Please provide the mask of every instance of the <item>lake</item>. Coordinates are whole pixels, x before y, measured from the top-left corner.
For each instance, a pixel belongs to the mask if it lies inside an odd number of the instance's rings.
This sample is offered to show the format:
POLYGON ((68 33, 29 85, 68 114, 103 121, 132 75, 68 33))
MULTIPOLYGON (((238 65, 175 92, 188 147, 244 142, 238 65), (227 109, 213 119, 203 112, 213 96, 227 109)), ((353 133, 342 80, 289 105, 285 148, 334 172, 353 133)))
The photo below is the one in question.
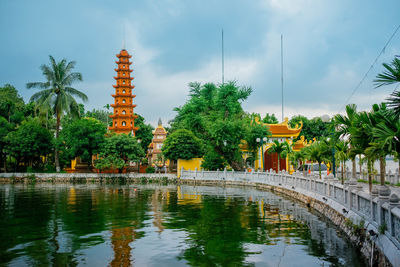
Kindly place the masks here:
POLYGON ((269 191, 260 191, 250 188, 177 185, 138 184, 120 185, 90 184, 30 184, 0 185, 0 266, 201 266, 365 266, 360 254, 333 224, 322 216, 299 202, 269 191))

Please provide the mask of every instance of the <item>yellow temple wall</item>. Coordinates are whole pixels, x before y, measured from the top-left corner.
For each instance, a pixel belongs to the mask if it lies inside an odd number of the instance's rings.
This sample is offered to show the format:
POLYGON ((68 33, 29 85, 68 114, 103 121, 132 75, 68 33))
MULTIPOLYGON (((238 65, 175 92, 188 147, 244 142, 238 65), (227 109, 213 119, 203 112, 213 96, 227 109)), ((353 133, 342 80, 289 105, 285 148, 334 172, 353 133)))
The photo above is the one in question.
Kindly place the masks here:
POLYGON ((194 159, 186 160, 182 159, 178 159, 177 168, 177 177, 179 178, 181 174, 180 173, 182 166, 184 169, 185 170, 195 170, 196 167, 198 171, 199 170, 200 170, 203 159, 201 158, 192 158, 194 159))

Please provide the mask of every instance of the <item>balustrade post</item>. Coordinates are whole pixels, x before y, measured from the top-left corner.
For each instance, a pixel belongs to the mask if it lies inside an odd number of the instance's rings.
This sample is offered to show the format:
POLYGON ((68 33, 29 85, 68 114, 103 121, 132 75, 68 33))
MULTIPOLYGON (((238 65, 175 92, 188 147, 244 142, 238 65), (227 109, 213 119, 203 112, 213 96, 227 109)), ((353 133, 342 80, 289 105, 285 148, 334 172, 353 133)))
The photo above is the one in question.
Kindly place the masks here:
POLYGON ((388 227, 388 222, 385 222, 384 214, 383 215, 383 210, 382 206, 384 203, 389 201, 391 191, 389 187, 385 185, 381 186, 379 186, 378 190, 379 194, 378 205, 378 219, 377 221, 379 225, 383 224, 384 222, 388 227))
POLYGON ((394 193, 390 195, 389 202, 389 211, 388 209, 389 215, 389 223, 387 224, 387 228, 391 236, 394 236, 395 232, 394 226, 395 227, 396 227, 393 222, 394 220, 393 216, 392 211, 393 208, 400 207, 400 199, 398 195, 394 193))
POLYGON ((371 192, 370 204, 370 208, 371 212, 370 217, 373 221, 378 222, 378 216, 377 211, 378 213, 377 209, 375 213, 374 209, 374 201, 377 197, 378 199, 379 193, 378 188, 375 186, 373 186, 371 192))
POLYGON ((194 171, 195 179, 197 179, 197 168, 196 166, 194 171))

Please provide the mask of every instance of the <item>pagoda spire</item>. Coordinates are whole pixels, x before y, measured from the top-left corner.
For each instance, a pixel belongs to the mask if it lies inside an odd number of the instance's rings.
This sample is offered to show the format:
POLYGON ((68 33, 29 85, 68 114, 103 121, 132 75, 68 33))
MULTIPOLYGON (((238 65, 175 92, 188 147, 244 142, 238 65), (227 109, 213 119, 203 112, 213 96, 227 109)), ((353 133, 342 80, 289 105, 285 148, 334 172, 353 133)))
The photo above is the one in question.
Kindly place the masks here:
POLYGON ((112 86, 115 88, 115 94, 112 95, 114 99, 114 104, 110 104, 113 109, 113 115, 110 115, 113 121, 112 125, 109 129, 117 133, 131 134, 133 137, 138 129, 139 128, 134 126, 134 121, 138 116, 134 112, 134 107, 137 107, 133 103, 133 99, 136 96, 131 93, 134 87, 132 84, 133 77, 130 76, 132 71, 130 68, 131 63, 130 61, 131 55, 123 48, 117 56, 118 61, 116 61, 117 67, 115 70, 118 76, 114 77, 116 84, 112 86))

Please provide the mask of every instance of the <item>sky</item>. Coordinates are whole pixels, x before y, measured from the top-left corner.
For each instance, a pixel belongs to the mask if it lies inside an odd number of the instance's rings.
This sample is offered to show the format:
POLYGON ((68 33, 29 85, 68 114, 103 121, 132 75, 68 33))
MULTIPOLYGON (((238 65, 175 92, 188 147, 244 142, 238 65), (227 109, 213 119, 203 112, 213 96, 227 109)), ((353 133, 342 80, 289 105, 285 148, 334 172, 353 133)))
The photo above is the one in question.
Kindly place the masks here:
POLYGON ((67 1, 51 0, 0 0, 0 85, 13 84, 27 102, 36 89, 26 89, 26 82, 45 81, 39 67, 50 62, 48 56, 77 62, 75 70, 82 73, 83 81, 73 86, 88 95, 87 110, 103 108, 107 104, 113 103, 115 56, 124 46, 131 54, 136 111, 155 127, 159 116, 165 124, 175 116, 174 107, 182 106, 188 98, 188 84, 195 81, 221 83, 221 30, 224 29, 225 81, 236 81, 238 85, 252 87, 253 93, 242 105, 247 112, 272 113, 281 121, 281 35, 283 35, 284 117, 290 117, 299 114, 312 118, 326 114, 332 115, 343 111, 346 104, 355 102, 361 111, 370 109, 372 104, 384 101, 396 87, 390 86, 374 89, 373 80, 377 74, 383 71, 382 63, 391 61, 395 55, 400 55, 400 30, 395 35, 362 84, 349 100, 354 90, 400 23, 400 0, 379 1, 371 0, 246 0, 211 1, 207 0, 124 0, 120 1, 98 0, 71 0, 67 1))

